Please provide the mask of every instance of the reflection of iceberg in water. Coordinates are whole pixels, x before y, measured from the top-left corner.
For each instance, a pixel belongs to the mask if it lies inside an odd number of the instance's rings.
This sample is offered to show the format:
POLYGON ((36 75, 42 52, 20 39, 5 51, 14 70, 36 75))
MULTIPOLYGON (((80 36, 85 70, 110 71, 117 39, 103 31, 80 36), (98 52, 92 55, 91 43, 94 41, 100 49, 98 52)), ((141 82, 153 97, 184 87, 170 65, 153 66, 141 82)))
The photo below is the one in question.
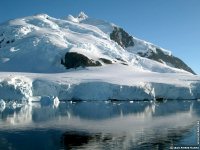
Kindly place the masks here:
MULTIPOLYGON (((61 102, 58 108, 51 106, 42 106, 38 103, 34 103, 31 105, 24 105, 23 107, 15 109, 5 109, 1 114, 1 118, 3 121, 8 120, 12 120, 13 124, 21 124, 19 125, 30 123, 41 123, 45 122, 48 125, 48 121, 59 120, 58 124, 64 124, 63 120, 68 124, 76 120, 79 120, 91 123, 99 122, 108 123, 113 121, 121 123, 120 120, 127 121, 133 121, 138 124, 141 120, 143 122, 161 120, 165 121, 167 118, 172 119, 173 117, 180 116, 176 119, 180 118, 181 114, 185 114, 183 116, 190 118, 194 118, 195 111, 199 111, 198 102, 186 101, 179 102, 177 101, 169 101, 164 103, 139 102, 130 103, 126 102, 105 103, 103 102, 85 102, 69 103, 61 102)), ((8 124, 8 121, 5 122, 8 124)), ((113 124, 114 127, 116 124, 113 124)))
MULTIPOLYGON (((162 103, 149 105, 145 107, 143 112, 141 112, 125 115, 103 120, 99 121, 93 120, 94 121, 88 120, 80 120, 74 118, 74 121, 70 124, 80 124, 79 128, 76 126, 74 130, 82 130, 79 132, 73 132, 73 135, 70 131, 64 133, 62 139, 65 147, 69 148, 78 146, 72 142, 74 141, 65 140, 71 138, 76 140, 76 138, 80 139, 79 143, 82 149, 112 149, 116 147, 119 149, 147 149, 150 147, 154 149, 168 149, 170 145, 176 143, 189 133, 191 128, 195 123, 198 117, 194 115, 195 110, 192 110, 193 102, 185 102, 181 103, 177 102, 182 106, 175 106, 176 110, 166 113, 163 117, 162 110, 166 112, 167 108, 163 108, 164 104, 162 103), (84 131, 89 131, 87 132, 81 132, 84 131)), ((190 141, 190 145, 191 144, 195 145, 196 141, 190 141)), ((173 103, 167 105, 171 107, 169 110, 173 107, 173 103)))
POLYGON ((69 131, 64 133, 61 137, 61 143, 62 143, 61 147, 63 147, 66 149, 74 149, 78 148, 83 149, 103 149, 101 150, 108 149, 135 149, 139 150, 152 149, 167 149, 175 143, 181 140, 184 135, 185 134, 189 132, 188 129, 180 128, 182 129, 176 130, 164 131, 166 132, 160 134, 159 132, 151 132, 151 136, 147 135, 145 131, 143 132, 145 133, 138 133, 137 139, 129 135, 123 134, 118 134, 114 135, 114 134, 93 133, 80 131, 78 132, 69 131))
POLYGON ((1 120, 2 118, 1 126, 5 125, 5 126, 9 128, 9 127, 14 126, 12 127, 25 126, 32 123, 32 106, 28 105, 24 105, 24 106, 15 109, 7 108, 1 113, 1 120))
MULTIPOLYGON (((32 106, 28 105, 12 111, 6 108, 3 112, 0 112, 0 132, 6 129, 24 130, 31 130, 37 128, 47 130, 59 130, 64 134, 59 138, 66 139, 73 137, 75 141, 77 137, 81 139, 80 145, 84 145, 85 149, 89 149, 93 148, 102 149, 106 147, 112 149, 112 146, 117 146, 122 149, 128 149, 132 148, 149 146, 158 145, 165 148, 166 144, 170 144, 184 138, 187 133, 191 131, 191 128, 199 118, 200 102, 194 101, 168 101, 163 103, 139 102, 135 102, 131 103, 127 102, 112 102, 108 103, 102 102, 78 102, 74 103, 66 102, 61 102, 57 108, 50 106, 42 106, 38 103, 33 104, 32 106)), ((67 147, 71 144, 73 148, 73 141, 69 143, 65 139, 62 144, 67 147)))

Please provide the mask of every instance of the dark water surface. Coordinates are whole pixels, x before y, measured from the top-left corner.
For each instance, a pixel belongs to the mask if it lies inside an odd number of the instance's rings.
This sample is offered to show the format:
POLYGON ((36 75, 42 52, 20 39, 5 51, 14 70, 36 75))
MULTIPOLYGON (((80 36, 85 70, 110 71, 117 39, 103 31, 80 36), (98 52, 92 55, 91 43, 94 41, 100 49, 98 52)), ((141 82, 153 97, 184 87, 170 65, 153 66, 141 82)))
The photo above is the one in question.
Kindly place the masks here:
POLYGON ((126 150, 139 149, 137 150, 166 149, 199 149, 199 131, 200 109, 200 101, 190 101, 172 100, 174 101, 154 102, 108 102, 61 102, 58 107, 52 106, 41 106, 40 103, 36 103, 13 109, 14 108, 6 108, 0 111, 0 150, 32 150, 83 149, 97 150, 100 149, 110 150, 115 149, 126 150))

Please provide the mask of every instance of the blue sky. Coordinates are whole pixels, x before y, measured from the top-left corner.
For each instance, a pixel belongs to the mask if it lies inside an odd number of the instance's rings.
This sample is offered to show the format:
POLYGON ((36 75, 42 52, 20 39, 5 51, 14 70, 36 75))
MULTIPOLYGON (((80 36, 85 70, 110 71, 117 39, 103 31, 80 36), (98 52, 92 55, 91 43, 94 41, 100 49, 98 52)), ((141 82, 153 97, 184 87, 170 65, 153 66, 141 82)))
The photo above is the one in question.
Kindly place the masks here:
POLYGON ((122 27, 134 36, 143 39, 160 46, 164 48, 172 51, 175 56, 177 56, 187 63, 194 71, 200 74, 200 4, 200 0, 12 0, 1 0, 0 11, 0 22, 3 22, 7 20, 39 13, 46 13, 54 17, 63 17, 69 15, 67 14, 77 15, 80 11, 84 11, 88 16, 92 17, 106 20, 114 23, 122 27))

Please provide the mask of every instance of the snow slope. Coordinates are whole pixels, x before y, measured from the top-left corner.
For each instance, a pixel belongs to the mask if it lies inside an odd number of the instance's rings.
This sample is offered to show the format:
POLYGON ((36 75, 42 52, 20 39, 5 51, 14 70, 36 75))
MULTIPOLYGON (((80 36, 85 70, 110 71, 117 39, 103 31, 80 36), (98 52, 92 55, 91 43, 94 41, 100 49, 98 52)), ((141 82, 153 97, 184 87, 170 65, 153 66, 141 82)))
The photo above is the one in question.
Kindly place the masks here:
MULTIPOLYGON (((139 51, 147 52, 149 48, 153 49, 157 47, 147 42, 134 38, 135 42, 134 49, 123 48, 114 41, 110 39, 110 34, 115 26, 114 24, 104 21, 90 18, 82 12, 78 17, 69 16, 65 19, 57 19, 44 14, 40 14, 23 18, 12 20, 0 25, 0 99, 7 101, 15 100, 18 101, 36 101, 44 99, 45 103, 47 98, 52 103, 57 101, 57 97, 62 100, 70 100, 74 99, 87 100, 106 100, 110 99, 127 100, 139 100, 160 98, 171 99, 195 99, 200 98, 200 76, 195 76, 188 72, 147 58, 141 57, 136 53, 139 51), (101 67, 92 67, 73 69, 67 70, 61 63, 61 59, 64 59, 67 52, 75 52, 81 54, 94 61, 100 61, 101 67), (102 61, 101 58, 112 61, 109 65, 102 61)), ((167 55, 171 55, 171 52, 160 49, 167 55)))
MULTIPOLYGON (((100 58, 104 58, 110 60, 114 63, 120 60, 131 66, 136 66, 139 68, 156 72, 183 72, 182 70, 178 70, 167 65, 156 62, 149 59, 143 58, 138 55, 126 50, 110 39, 109 33, 112 31, 112 24, 106 22, 88 18, 85 14, 81 13, 77 18, 68 17, 68 19, 64 20, 53 18, 45 14, 41 14, 33 16, 12 20, 5 23, 0 26, 0 70, 4 71, 27 72, 44 73, 62 72, 66 71, 65 67, 60 63, 67 52, 76 52, 82 54, 95 61, 99 60, 100 58)), ((138 40, 138 43, 135 49, 146 49, 150 46, 147 42, 138 40)))

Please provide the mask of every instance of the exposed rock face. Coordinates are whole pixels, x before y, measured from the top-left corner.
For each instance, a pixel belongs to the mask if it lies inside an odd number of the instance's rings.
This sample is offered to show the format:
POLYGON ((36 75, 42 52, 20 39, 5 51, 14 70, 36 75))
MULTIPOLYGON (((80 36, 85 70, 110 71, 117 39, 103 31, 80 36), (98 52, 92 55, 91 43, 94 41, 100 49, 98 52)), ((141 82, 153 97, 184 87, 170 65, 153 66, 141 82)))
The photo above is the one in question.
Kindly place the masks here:
POLYGON ((4 37, 4 33, 1 33, 0 36, 0 48, 6 47, 8 45, 15 42, 15 39, 6 39, 8 38, 4 37))
MULTIPOLYGON (((180 59, 172 55, 168 55, 164 53, 161 49, 157 48, 155 53, 153 50, 150 49, 146 52, 148 53, 142 53, 138 52, 137 54, 141 56, 141 57, 145 57, 167 65, 172 67, 184 70, 193 73, 191 74, 195 74, 195 72, 189 67, 180 59), (150 56, 149 54, 150 52, 150 56)), ((134 45, 134 40, 132 36, 131 36, 125 31, 121 28, 117 27, 114 27, 113 31, 110 35, 111 40, 112 40, 118 43, 121 47, 126 48, 135 46, 134 45)))
POLYGON ((95 61, 81 54, 74 52, 67 52, 65 56, 65 60, 61 59, 61 64, 63 64, 67 69, 81 67, 96 66, 101 66, 101 63, 99 61, 95 61))
POLYGON ((106 64, 112 64, 112 61, 104 58, 100 58, 99 60, 106 64))
POLYGON ((134 46, 133 37, 131 36, 121 28, 118 27, 114 27, 114 29, 112 33, 110 35, 111 40, 115 41, 116 42, 121 46, 124 48, 131 47, 129 46, 134 46))
POLYGON ((182 69, 186 71, 191 72, 193 74, 195 74, 195 72, 189 67, 180 59, 172 55, 170 56, 171 55, 166 55, 163 51, 157 48, 156 51, 156 53, 152 51, 151 54, 152 55, 147 56, 144 54, 139 54, 140 56, 149 58, 150 59, 157 61, 161 63, 165 63, 170 66, 180 69, 182 69))

